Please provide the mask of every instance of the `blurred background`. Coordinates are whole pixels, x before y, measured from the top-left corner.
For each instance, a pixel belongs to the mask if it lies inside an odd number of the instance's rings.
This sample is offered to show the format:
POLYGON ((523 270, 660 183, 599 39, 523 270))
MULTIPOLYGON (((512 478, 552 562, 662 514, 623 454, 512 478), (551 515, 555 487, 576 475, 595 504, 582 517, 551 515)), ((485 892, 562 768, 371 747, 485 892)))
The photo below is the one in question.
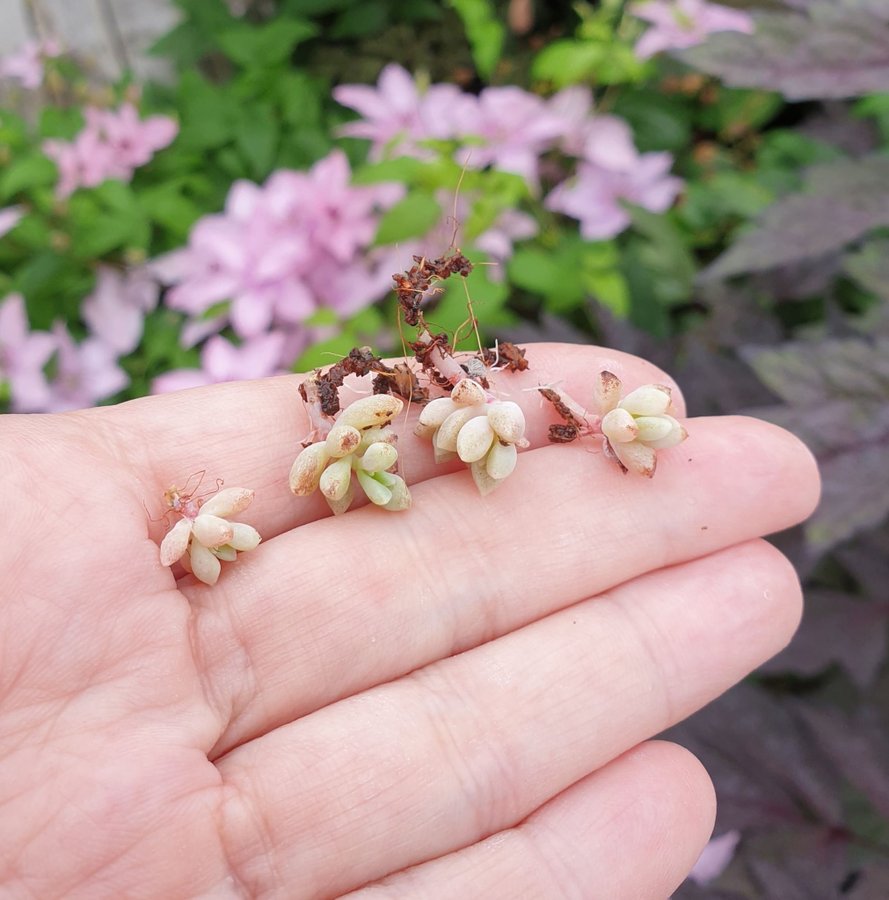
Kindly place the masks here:
MULTIPOLYGON (((478 264, 466 284, 484 338, 602 343, 648 357, 677 376, 693 416, 745 412, 771 419, 799 435, 819 457, 824 481, 823 503, 806 526, 775 538, 804 579, 807 602, 804 624, 791 647, 736 689, 669 734, 702 758, 715 780, 720 809, 715 837, 677 898, 882 899, 889 897, 889 177, 889 4, 883 0, 598 0, 230 0, 4 0, 0 13, 0 410, 33 413, 81 408, 184 387, 327 365, 356 345, 401 352, 390 279, 418 254, 438 256, 457 246, 478 264)), ((474 341, 463 285, 448 285, 426 317, 464 348, 474 341)))

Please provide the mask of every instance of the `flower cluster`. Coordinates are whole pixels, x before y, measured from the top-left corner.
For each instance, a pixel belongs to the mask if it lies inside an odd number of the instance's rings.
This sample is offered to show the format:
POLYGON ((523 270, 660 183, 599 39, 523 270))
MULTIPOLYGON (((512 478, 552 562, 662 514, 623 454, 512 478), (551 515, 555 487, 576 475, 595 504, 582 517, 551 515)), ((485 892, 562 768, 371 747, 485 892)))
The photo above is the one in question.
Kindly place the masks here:
POLYGON ((668 449, 681 443, 687 436, 686 430, 669 412, 672 406, 671 390, 668 386, 651 384, 637 388, 621 399, 621 381, 610 372, 601 372, 598 395, 602 416, 601 427, 606 455, 617 460, 623 468, 650 477, 654 475, 657 460, 656 451, 668 449))
POLYGON ((161 565, 170 566, 178 561, 198 579, 208 585, 216 584, 221 570, 221 561, 235 561, 238 552, 253 550, 262 541, 259 533, 250 525, 229 521, 230 517, 245 510, 253 500, 254 491, 243 488, 224 489, 204 502, 184 494, 176 488, 170 488, 164 495, 170 509, 182 517, 167 533, 160 546, 161 565))
POLYGON ((418 436, 431 438, 433 444, 436 461, 441 462, 457 457, 468 464, 477 488, 483 496, 496 488, 515 469, 518 449, 529 445, 524 437, 525 421, 521 408, 515 402, 491 400, 481 385, 467 377, 457 383, 449 396, 432 400, 422 409, 415 432, 418 436))
POLYGON ((349 163, 342 152, 334 151, 307 172, 278 170, 261 186, 242 180, 233 185, 222 213, 204 217, 193 227, 187 247, 155 262, 153 271, 173 286, 167 295, 167 305, 197 317, 218 304, 231 300, 227 314, 216 318, 217 331, 229 322, 238 336, 247 340, 273 328, 291 331, 323 306, 347 316, 381 297, 389 286, 391 261, 376 264, 366 252, 376 235, 380 211, 394 204, 404 192, 400 185, 351 186, 349 163))
POLYGON ((6 78, 17 82, 24 88, 28 90, 35 90, 42 85, 44 77, 44 64, 46 59, 59 56, 62 52, 60 44, 54 39, 30 40, 21 45, 17 51, 4 57, 0 58, 0 78, 6 78))
POLYGON ((635 46, 636 55, 644 59, 666 50, 685 49, 702 43, 710 33, 733 31, 749 34, 754 31, 754 21, 747 12, 700 0, 647 0, 630 6, 631 13, 652 24, 635 46))
POLYGON ((370 140, 373 159, 386 155, 426 157, 430 154, 429 142, 447 140, 457 143, 456 159, 471 168, 491 167, 523 176, 533 188, 541 181, 540 158, 552 149, 576 160, 575 168, 546 196, 546 206, 580 220, 583 236, 595 239, 611 237, 625 229, 630 221, 621 201, 628 201, 658 213, 670 207, 683 183, 668 174, 673 160, 669 153, 638 153, 626 122, 614 116, 594 115, 591 91, 577 87, 566 89, 547 100, 516 87, 488 87, 477 96, 461 92, 455 85, 432 85, 423 93, 409 73, 394 63, 383 68, 376 89, 365 85, 342 85, 333 91, 337 101, 358 111, 363 120, 345 125, 341 133, 370 140))
POLYGON ((156 152, 168 146, 178 133, 178 124, 167 116, 153 116, 141 121, 137 109, 129 102, 115 110, 87 107, 84 112, 86 124, 73 141, 48 140, 43 143, 43 152, 56 163, 59 170, 59 181, 56 187, 56 196, 62 200, 81 187, 94 187, 110 179, 129 182, 136 169, 148 163, 156 152))
POLYGON ((396 436, 389 423, 404 408, 401 399, 388 394, 375 394, 357 400, 341 412, 326 437, 305 447, 294 461, 289 478, 291 491, 298 496, 307 496, 319 489, 333 512, 339 514, 347 511, 354 498, 353 471, 360 487, 372 503, 390 511, 407 510, 411 504, 410 493, 404 480, 392 471, 397 461, 396 436))
POLYGON ((0 381, 9 383, 12 410, 18 412, 55 412, 88 407, 115 394, 127 386, 130 379, 118 363, 119 357, 135 350, 141 340, 144 316, 157 305, 159 290, 157 283, 141 268, 124 273, 106 266, 98 270, 95 288, 82 302, 81 312, 90 332, 84 340, 76 342, 65 325, 56 321, 51 332, 31 331, 24 299, 18 294, 10 295, 0 303, 0 381), (44 368, 51 359, 55 360, 55 373, 52 380, 47 379, 44 368))

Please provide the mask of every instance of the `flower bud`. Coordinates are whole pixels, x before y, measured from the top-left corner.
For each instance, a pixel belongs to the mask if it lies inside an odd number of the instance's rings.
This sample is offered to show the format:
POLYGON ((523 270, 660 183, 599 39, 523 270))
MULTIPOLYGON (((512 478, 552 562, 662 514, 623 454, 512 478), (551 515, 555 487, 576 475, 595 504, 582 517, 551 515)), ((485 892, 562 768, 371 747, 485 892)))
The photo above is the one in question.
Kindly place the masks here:
POLYGON ((237 555, 235 548, 228 544, 227 544, 214 548, 209 548, 214 555, 221 561, 230 562, 236 561, 237 555))
POLYGON ((352 404, 342 411, 337 419, 337 425, 350 425, 359 430, 370 427, 388 424, 403 408, 403 402, 398 398, 389 394, 376 394, 355 400, 352 404))
POLYGON ((525 429, 525 419, 521 408, 515 403, 511 401, 498 401, 487 405, 487 418, 493 430, 502 441, 509 443, 516 443, 523 437, 525 429))
POLYGON ((321 475, 329 459, 325 442, 318 442, 303 449, 297 457, 292 466, 289 478, 290 489, 296 496, 308 496, 318 488, 321 475))
POLYGON ((189 554, 191 571, 197 579, 204 583, 212 586, 217 582, 221 569, 221 564, 218 558, 205 546, 197 541, 192 541, 189 554))
POLYGON ((453 452, 457 451, 457 438, 460 431, 469 420, 484 413, 484 407, 478 406, 476 407, 461 407, 447 417, 435 435, 435 444, 440 450, 453 452))
POLYGON ((671 426, 670 430, 664 437, 657 440, 651 440, 646 442, 652 449, 659 450, 668 449, 679 444, 687 438, 688 434, 686 430, 677 420, 670 416, 665 415, 660 418, 669 422, 671 426))
POLYGON ((390 444, 378 441, 370 446, 360 459, 356 460, 357 466, 365 471, 373 473, 388 469, 397 462, 398 454, 396 448, 390 444))
POLYGON ((603 415, 615 408, 620 400, 622 384, 618 376, 608 370, 602 370, 594 385, 594 400, 599 413, 603 415))
POLYGON ((206 547, 217 547, 230 542, 233 535, 232 525, 222 518, 202 512, 193 520, 192 529, 195 538, 206 547))
POLYGON ((325 447, 329 456, 333 458, 342 458, 356 450, 361 440, 361 434, 357 428, 347 424, 336 423, 325 440, 325 447))
POLYGON ((335 500, 325 496, 325 500, 335 516, 340 515, 348 511, 354 499, 354 491, 351 479, 347 485, 346 493, 340 499, 335 500))
POLYGON ((433 400, 422 408, 414 433, 421 437, 430 437, 438 427, 439 428, 446 418, 459 407, 448 397, 441 397, 433 400))
POLYGON ((485 392, 481 385, 477 382, 469 378, 464 378, 457 383, 452 390, 450 397, 454 404, 461 406, 474 406, 485 402, 486 398, 485 392))
POLYGON ((361 432, 361 440, 355 453, 363 453, 374 443, 381 442, 393 445, 397 445, 397 435, 391 426, 376 426, 365 429, 361 432))
POLYGON ((412 500, 409 490, 405 482, 400 476, 386 472, 379 472, 376 477, 391 491, 391 499, 382 507, 389 511, 402 511, 410 508, 412 500))
POLYGON ((232 523, 233 536, 229 544, 235 551, 248 551, 254 549, 261 542, 261 537, 257 530, 251 526, 243 523, 232 523))
POLYGON ((657 442, 667 437, 678 423, 671 417, 664 415, 657 416, 640 416, 635 419, 638 439, 644 443, 651 445, 652 442, 657 442))
POLYGON ((333 462, 322 472, 319 482, 321 493, 330 500, 341 500, 345 495, 351 480, 351 457, 344 457, 333 462))
POLYGON ((631 414, 622 408, 619 407, 610 411, 602 418, 601 427, 603 434, 613 443, 624 443, 632 441, 637 437, 638 431, 636 421, 631 414))
POLYGON ((380 506, 384 506, 392 500, 392 491, 370 474, 361 470, 357 470, 357 475, 359 483, 370 501, 376 505, 380 506))
POLYGON ((183 518, 176 522, 163 538, 160 549, 160 558, 162 566, 170 566, 180 559, 186 551, 192 530, 192 523, 190 519, 183 518))
POLYGON ((228 488, 220 491, 204 502, 201 508, 201 513, 227 518, 240 512, 247 508, 254 498, 254 491, 246 488, 228 488))
POLYGON ((495 435, 487 417, 483 416, 476 416, 465 423, 458 433, 456 443, 457 452, 461 460, 471 463, 479 460, 486 455, 495 439, 495 435))
POLYGON ((635 441, 625 443, 612 443, 611 448, 624 467, 629 470, 648 477, 653 477, 656 466, 656 451, 650 447, 635 441))
POLYGON ((499 481, 509 476, 515 468, 517 461, 517 449, 515 444, 508 443, 504 444, 498 440, 494 442, 485 460, 486 473, 492 478, 499 481))
POLYGON ((648 384, 636 389, 619 402, 619 407, 625 410, 635 417, 646 416, 656 416, 665 414, 671 405, 671 389, 663 385, 648 384))
POLYGON ((488 472, 485 464, 485 460, 480 460, 470 464, 470 471, 474 482, 481 496, 485 496, 499 486, 500 480, 492 478, 488 472))

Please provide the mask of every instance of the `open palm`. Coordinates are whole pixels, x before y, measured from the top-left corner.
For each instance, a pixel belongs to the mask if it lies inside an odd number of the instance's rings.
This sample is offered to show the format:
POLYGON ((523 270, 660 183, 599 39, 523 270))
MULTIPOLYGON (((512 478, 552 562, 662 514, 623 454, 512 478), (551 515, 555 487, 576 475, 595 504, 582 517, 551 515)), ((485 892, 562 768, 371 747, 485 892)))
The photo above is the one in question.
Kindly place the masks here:
POLYGON ((760 536, 793 524, 811 511, 819 488, 813 462, 794 437, 749 419, 694 420, 687 443, 663 454, 654 481, 623 475, 589 445, 545 446, 550 413, 526 387, 561 379, 576 398, 589 397, 592 377, 602 366, 616 372, 628 388, 667 378, 643 361, 611 351, 541 345, 530 350, 531 372, 501 378, 500 386, 525 407, 532 446, 503 488, 481 499, 465 470, 435 466, 404 425, 400 451, 415 503, 407 514, 362 507, 334 521, 318 499, 295 500, 286 489, 287 472, 308 426, 291 377, 220 386, 65 416, 5 417, 0 423, 0 467, 4 525, 0 564, 0 894, 13 897, 336 897, 350 892, 386 898, 664 898, 681 881, 710 834, 713 791, 698 763, 679 747, 646 740, 712 699, 785 644, 799 617, 799 592, 793 570, 760 536), (155 521, 163 489, 199 470, 256 491, 256 501, 240 518, 258 527, 264 544, 226 568, 212 589, 160 566, 157 545, 165 526, 155 521))

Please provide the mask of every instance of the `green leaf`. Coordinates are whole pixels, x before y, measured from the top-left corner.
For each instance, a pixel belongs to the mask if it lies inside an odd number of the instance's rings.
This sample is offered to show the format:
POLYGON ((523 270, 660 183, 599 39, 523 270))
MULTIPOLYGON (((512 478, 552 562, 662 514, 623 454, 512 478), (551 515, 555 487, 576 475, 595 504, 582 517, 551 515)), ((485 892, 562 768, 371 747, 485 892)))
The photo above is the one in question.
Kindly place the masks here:
POLYGON ((227 90, 223 87, 212 85, 196 72, 187 72, 182 75, 179 86, 180 130, 177 143, 185 149, 197 149, 204 150, 221 146, 232 139, 235 126, 237 108, 227 90))
POLYGON ((544 48, 535 58, 532 65, 532 77, 537 80, 548 81, 560 88, 590 80, 603 56, 603 49, 598 45, 591 42, 568 39, 556 40, 544 48))
POLYGON ((262 25, 250 25, 242 23, 219 34, 218 38, 219 44, 230 59, 245 68, 256 67, 269 68, 286 62, 295 46, 317 35, 319 30, 315 24, 303 20, 283 18, 276 18, 262 25))
POLYGON ((181 183, 174 182, 141 189, 138 194, 138 200, 147 218, 169 230, 174 237, 183 242, 187 237, 192 225, 202 215, 202 209, 183 193, 181 183))
POLYGON ((635 142, 640 152, 661 151, 680 152, 688 146, 692 131, 692 106, 688 100, 679 96, 666 94, 662 91, 623 91, 617 95, 613 109, 614 114, 626 119, 632 127, 635 142))
POLYGON ((362 346, 375 341, 384 323, 380 312, 374 307, 369 307, 359 313, 347 322, 343 323, 341 331, 337 334, 310 347, 302 354, 293 366, 293 371, 308 371, 315 368, 331 365, 348 354, 350 350, 357 346, 362 346))
POLYGON ((301 71, 288 71, 276 77, 275 92, 283 120, 287 123, 301 129, 322 125, 322 98, 329 92, 329 88, 320 81, 301 71))
POLYGON ((646 68, 634 55, 631 47, 617 42, 612 33, 607 32, 596 39, 562 39, 549 44, 535 58, 532 65, 532 78, 550 82, 559 88, 575 84, 591 83, 610 84, 639 81, 646 68))
POLYGON ((196 67, 203 58, 217 49, 217 43, 211 34, 191 22, 183 22, 162 36, 148 48, 148 55, 171 60, 178 70, 185 72, 196 67))
POLYGON ((74 195, 69 202, 70 230, 72 241, 71 252, 76 258, 89 259, 102 256, 119 248, 131 248, 147 250, 150 237, 150 228, 147 217, 137 200, 130 186, 116 181, 107 181, 91 192, 81 191, 74 195))
POLYGON ((487 80, 491 79, 502 53, 506 31, 491 0, 448 0, 448 5, 456 11, 463 22, 472 51, 473 59, 480 75, 487 80))
POLYGON ((357 5, 361 0, 282 0, 280 8, 283 14, 301 17, 318 16, 337 11, 357 5))
POLYGON ((249 164, 252 176, 257 180, 262 180, 269 174, 273 166, 280 136, 278 123, 273 108, 265 103, 243 108, 235 132, 236 145, 249 164))
POLYGON ((425 168, 425 163, 413 157, 401 157, 365 165, 355 170, 352 177, 352 183, 356 185, 368 185, 392 181, 410 184, 415 182, 419 173, 425 168))
POLYGON ((508 264, 508 277, 516 286, 545 297, 545 307, 547 311, 559 314, 571 311, 581 305, 586 300, 586 290, 580 264, 583 243, 578 239, 567 239, 551 251, 546 251, 533 247, 518 248, 508 264))
POLYGON ((383 3, 368 0, 359 5, 346 10, 337 17, 335 22, 329 33, 332 38, 339 40, 349 38, 361 38, 381 31, 388 23, 389 19, 388 10, 383 3))
POLYGON ((677 226, 673 216, 653 213, 638 207, 630 207, 630 214, 637 235, 645 240, 639 246, 639 254, 647 270, 654 274, 657 280, 657 296, 661 302, 669 305, 687 302, 691 295, 694 279, 697 273, 697 265, 684 236, 677 226))
POLYGON ((31 190, 32 188, 53 185, 57 178, 57 169, 54 163, 44 156, 35 154, 15 160, 3 169, 0 175, 0 203, 4 203, 18 193, 31 190))
POLYGON ((399 202, 385 213, 381 219, 375 240, 376 245, 390 244, 421 236, 430 230, 441 218, 441 207, 431 194, 421 191, 412 191, 399 202))
POLYGON ((775 198, 773 193, 759 182, 756 173, 725 171, 700 181, 688 182, 684 201, 678 212, 684 222, 693 229, 719 228, 727 217, 738 217, 745 221, 760 214, 775 198))
POLYGON ((84 122, 81 110, 78 106, 66 107, 46 106, 41 109, 38 124, 38 134, 44 138, 60 138, 66 140, 72 139, 81 129, 84 122))

